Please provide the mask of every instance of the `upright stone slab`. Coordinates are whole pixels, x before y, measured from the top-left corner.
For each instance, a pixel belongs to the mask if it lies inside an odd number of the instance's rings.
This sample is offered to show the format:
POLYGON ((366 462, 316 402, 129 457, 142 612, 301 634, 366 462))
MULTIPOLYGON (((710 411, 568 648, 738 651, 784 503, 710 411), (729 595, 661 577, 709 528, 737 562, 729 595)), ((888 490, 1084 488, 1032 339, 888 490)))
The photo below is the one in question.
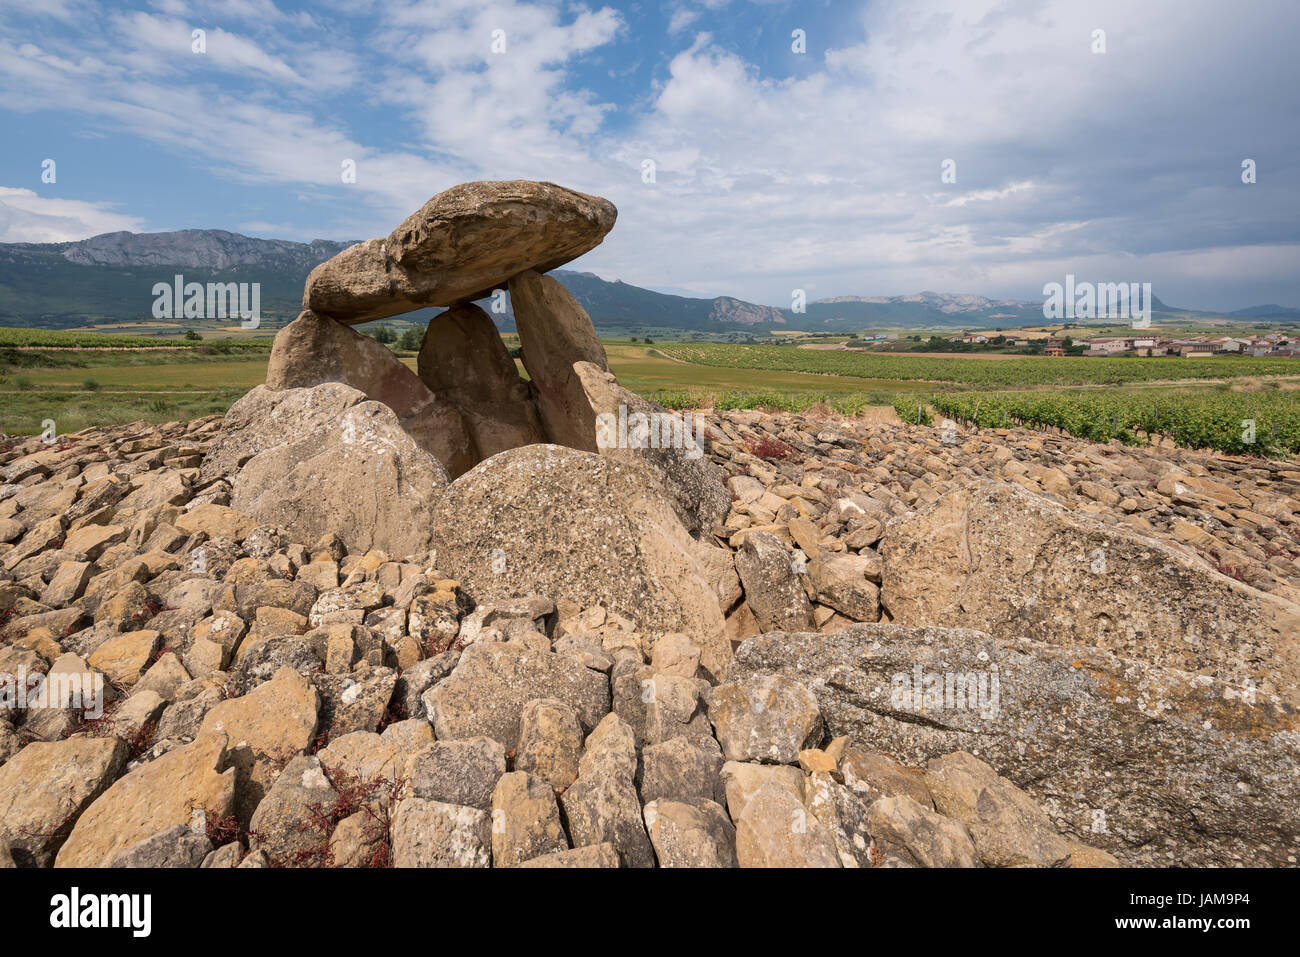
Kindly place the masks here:
POLYGON ((603 371, 608 371, 608 361, 588 314, 558 281, 529 269, 511 279, 509 288, 522 348, 522 361, 537 391, 537 404, 544 428, 551 442, 595 453, 595 415, 574 364, 580 362, 590 363, 603 371))
POLYGON ((477 463, 472 441, 458 410, 447 401, 434 395, 425 383, 382 344, 327 317, 307 310, 275 336, 265 384, 273 391, 310 387, 327 382, 343 382, 395 411, 401 425, 422 449, 435 457, 454 478, 477 463))
POLYGON ((714 526, 722 524, 732 505, 720 471, 707 456, 707 427, 688 412, 674 413, 620 386, 612 372, 592 362, 576 362, 571 365, 592 411, 598 453, 648 472, 664 487, 685 527, 696 537, 708 534, 714 526))
POLYGON ((458 410, 475 445, 477 461, 508 449, 546 441, 529 384, 520 376, 490 316, 479 307, 466 301, 455 305, 429 322, 418 358, 418 376, 437 399, 458 410))

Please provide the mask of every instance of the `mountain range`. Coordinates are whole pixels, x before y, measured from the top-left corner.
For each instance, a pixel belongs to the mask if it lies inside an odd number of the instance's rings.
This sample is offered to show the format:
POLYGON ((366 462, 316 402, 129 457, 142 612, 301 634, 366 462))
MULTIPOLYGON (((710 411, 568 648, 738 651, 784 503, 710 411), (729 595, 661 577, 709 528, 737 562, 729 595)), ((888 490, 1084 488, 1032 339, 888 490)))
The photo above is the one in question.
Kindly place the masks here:
MULTIPOLYGON (((112 232, 76 242, 0 244, 0 325, 63 328, 137 321, 151 318, 153 283, 172 283, 175 273, 183 273, 186 282, 260 282, 262 314, 270 328, 292 319, 299 311, 304 280, 312 268, 352 243, 316 239, 310 243, 253 238, 221 230, 190 229, 163 233, 112 232)), ((665 294, 586 272, 560 269, 551 272, 581 303, 601 331, 679 330, 713 334, 761 335, 780 330, 848 332, 874 328, 1011 328, 1042 323, 1042 302, 987 298, 979 295, 926 292, 900 296, 841 296, 808 302, 802 312, 744 301, 733 297, 697 298, 665 294)), ((1170 319, 1193 315, 1246 321, 1265 319, 1300 320, 1300 309, 1264 304, 1225 315, 1175 308, 1153 299, 1153 319, 1170 319)), ((503 329, 513 329, 512 314, 493 316, 503 329)), ((426 318, 436 311, 425 310, 409 318, 426 318)))

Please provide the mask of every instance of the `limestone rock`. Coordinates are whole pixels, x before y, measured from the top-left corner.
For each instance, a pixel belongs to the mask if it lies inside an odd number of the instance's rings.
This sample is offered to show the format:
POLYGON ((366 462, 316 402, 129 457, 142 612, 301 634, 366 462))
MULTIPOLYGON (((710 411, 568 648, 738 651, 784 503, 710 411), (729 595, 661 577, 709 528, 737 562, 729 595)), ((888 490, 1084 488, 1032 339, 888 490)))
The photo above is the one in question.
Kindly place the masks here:
POLYGON ((1248 682, 1295 705, 1300 703, 1300 606, 1234 581, 1177 548, 1117 526, 1108 525, 1015 486, 986 482, 954 490, 927 508, 891 522, 880 548, 886 570, 881 598, 897 623, 976 628, 998 637, 1097 647, 1130 658, 1178 670, 1200 672, 1237 685, 1248 682))
POLYGON ((577 777, 584 738, 577 715, 570 706, 554 698, 529 701, 522 710, 520 737, 514 764, 516 770, 527 771, 548 781, 558 793, 571 785, 577 777))
POLYGON ((726 800, 721 774, 724 762, 721 751, 715 740, 710 737, 697 741, 682 736, 644 747, 642 754, 643 770, 640 786, 641 799, 645 804, 662 799, 693 804, 711 801, 721 804, 726 800))
POLYGON ((868 827, 874 839, 877 858, 894 865, 928 867, 979 867, 979 861, 968 833, 962 824, 925 808, 905 796, 878 799, 868 810, 868 827))
POLYGON ((1198 675, 1125 659, 1094 649, 1025 641, 1000 641, 972 630, 863 624, 836 634, 770 634, 749 639, 738 649, 732 677, 738 681, 754 674, 783 674, 805 683, 816 695, 828 730, 914 767, 956 751, 970 751, 1018 787, 1025 789, 1043 808, 1063 836, 1098 846, 1127 864, 1196 865, 1287 864, 1297 826, 1300 786, 1294 775, 1296 720, 1294 712, 1275 698, 1198 675))
POLYGON ((439 740, 487 736, 499 742, 509 751, 519 744, 520 722, 525 705, 537 698, 555 698, 573 708, 583 729, 594 728, 610 707, 608 682, 604 675, 587 669, 570 657, 530 649, 521 644, 477 643, 466 649, 452 674, 428 691, 423 699, 439 740))
POLYGON ((453 476, 463 473, 479 459, 462 416, 453 405, 435 393, 386 346, 330 318, 306 310, 277 333, 269 362, 265 388, 279 391, 307 388, 330 382, 343 383, 391 409, 399 423, 419 448, 432 456, 453 476))
POLYGON ((646 804, 644 811, 646 827, 660 867, 736 867, 736 831, 723 808, 711 800, 693 804, 656 799, 646 804))
POLYGON ((712 689, 707 697, 709 719, 713 726, 724 755, 728 761, 762 761, 770 763, 793 764, 798 761, 800 751, 820 741, 823 727, 816 697, 803 685, 782 676, 756 675, 741 682, 729 682, 712 689))
POLYGON ((744 805, 738 817, 733 817, 736 828, 736 855, 740 867, 819 867, 834 868, 841 867, 833 836, 830 831, 787 790, 772 782, 765 782, 744 805))
POLYGON ((595 455, 544 444, 512 450, 493 457, 453 482, 433 517, 434 545, 439 563, 455 570, 464 590, 479 605, 537 592, 585 607, 601 605, 633 622, 644 633, 685 632, 701 645, 703 666, 716 676, 724 673, 731 653, 719 604, 697 552, 706 546, 691 539, 662 495, 644 485, 635 474, 595 455))
POLYGON ((121 771, 127 759, 127 747, 117 738, 74 737, 63 741, 30 743, 0 767, 0 844, 7 844, 16 862, 23 866, 49 866, 80 814, 106 789, 121 771))
POLYGON ((320 829, 320 821, 333 813, 339 797, 322 761, 316 756, 298 755, 287 763, 265 795, 258 803, 249 823, 250 851, 264 853, 275 866, 320 866, 327 863, 328 835, 320 829))
POLYGON ((551 853, 532 858, 518 865, 525 868, 620 868, 620 859, 612 843, 594 844, 551 853))
POLYGON ((412 795, 427 800, 488 810, 492 808, 492 796, 498 782, 506 772, 505 749, 499 742, 485 736, 460 740, 438 741, 411 755, 406 766, 406 775, 412 795))
POLYGON ((138 767, 114 783, 83 813, 55 860, 58 867, 108 867, 119 852, 173 825, 193 823, 196 811, 223 818, 231 814, 235 800, 236 770, 226 766, 228 737, 222 733, 205 734, 191 744, 165 754, 138 767))
POLYGON ((411 797, 403 800, 397 805, 392 824, 393 863, 395 867, 486 867, 490 865, 493 840, 491 818, 485 810, 411 797))
MULTIPOLYGON (((331 426, 307 432, 252 457, 231 481, 233 505, 259 521, 280 524, 302 539, 312 540, 327 532, 337 532, 351 551, 380 548, 392 554, 411 554, 427 549, 432 523, 435 492, 444 486, 447 474, 440 463, 415 445, 387 405, 361 400, 347 409, 331 426)), ((346 387, 330 384, 314 388, 333 391, 346 387)))
POLYGON ((567 849, 568 845, 561 822, 554 792, 548 783, 525 772, 517 771, 502 775, 494 790, 492 802, 491 829, 492 860, 495 867, 511 867, 533 858, 567 849))
POLYGON ((808 575, 816 591, 818 601, 833 608, 854 621, 871 622, 879 620, 880 614, 879 588, 866 578, 870 570, 879 567, 879 562, 860 555, 840 554, 821 552, 812 557, 807 566, 808 575))
POLYGON ((595 449, 602 455, 645 472, 662 486, 684 526, 696 538, 709 533, 713 527, 723 523, 731 504, 720 472, 706 455, 707 428, 699 428, 702 418, 690 418, 688 413, 675 413, 620 386, 603 361, 578 361, 571 366, 591 409, 595 432, 595 449), (651 428, 639 428, 639 423, 647 423, 651 428))
POLYGON ((979 857, 987 867, 1057 866, 1070 857, 1070 848, 1037 803, 1024 792, 996 774, 993 769, 967 752, 956 753, 930 760, 927 765, 926 782, 939 812, 966 825, 979 857))
POLYGON ((272 781, 277 758, 283 759, 306 749, 316 734, 319 697, 314 687, 303 677, 289 668, 281 668, 272 679, 240 697, 223 701, 207 712, 199 729, 199 736, 218 731, 230 738, 232 763, 239 770, 241 788, 240 803, 241 817, 247 818, 272 781))
MULTIPOLYGON (((507 449, 546 441, 529 384, 520 377, 496 327, 487 313, 471 302, 461 302, 431 320, 427 327, 418 358, 419 377, 437 399, 457 410, 474 445, 475 463, 507 449)), ((465 469, 451 470, 453 475, 460 475, 465 469)))
POLYGON ((188 824, 177 824, 118 852, 110 866, 122 868, 198 868, 213 850, 212 843, 202 830, 196 830, 188 824))
POLYGON ((632 729, 615 714, 608 714, 587 739, 577 779, 560 797, 574 846, 609 843, 615 846, 624 865, 630 867, 653 867, 654 854, 645 830, 640 803, 634 781, 637 765, 636 741, 632 729))
POLYGON ((763 631, 812 631, 815 627, 810 602, 792 567, 791 556, 776 537, 766 532, 753 532, 745 536, 742 546, 735 559, 737 572, 744 587, 746 601, 763 631))
POLYGON ((433 197, 384 239, 374 239, 352 246, 315 268, 307 279, 302 306, 351 324, 390 316, 430 306, 444 306, 485 297, 524 270, 549 271, 596 247, 613 226, 617 213, 610 202, 545 182, 512 181, 462 183, 433 197))

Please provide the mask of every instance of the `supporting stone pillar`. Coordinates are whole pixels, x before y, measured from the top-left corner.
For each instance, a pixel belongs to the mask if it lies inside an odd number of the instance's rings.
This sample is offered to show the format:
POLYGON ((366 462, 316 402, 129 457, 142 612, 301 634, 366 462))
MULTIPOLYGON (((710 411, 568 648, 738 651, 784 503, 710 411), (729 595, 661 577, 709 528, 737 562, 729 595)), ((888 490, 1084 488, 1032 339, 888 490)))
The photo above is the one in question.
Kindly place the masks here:
POLYGON ((435 457, 454 478, 477 463, 473 441, 458 410, 445 400, 434 395, 415 373, 403 364, 387 347, 331 319, 306 310, 276 335, 268 367, 266 386, 275 390, 314 386, 326 382, 341 382, 392 408, 404 430, 411 435, 417 445, 435 457))
POLYGON ((595 416, 580 378, 572 368, 576 362, 588 362, 608 372, 607 358, 587 313, 557 280, 528 269, 510 280, 509 289, 522 348, 523 363, 536 389, 538 411, 550 442, 595 453, 595 416))
POLYGON ((418 358, 418 376, 435 396, 458 410, 476 447, 478 461, 508 449, 546 441, 529 384, 519 374, 490 316, 474 303, 458 303, 429 322, 418 358))

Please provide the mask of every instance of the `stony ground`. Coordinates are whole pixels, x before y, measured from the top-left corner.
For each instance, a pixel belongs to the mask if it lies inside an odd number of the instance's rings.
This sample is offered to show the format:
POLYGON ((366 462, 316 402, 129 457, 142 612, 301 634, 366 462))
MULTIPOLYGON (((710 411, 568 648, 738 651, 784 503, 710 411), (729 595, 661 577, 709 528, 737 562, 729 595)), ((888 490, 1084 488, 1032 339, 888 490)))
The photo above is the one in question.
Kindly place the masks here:
POLYGON ((1015 484, 1078 511, 1187 548, 1225 575, 1292 601, 1300 601, 1300 461, 1234 457, 1165 446, 1159 448, 1096 444, 1053 432, 995 429, 978 432, 875 423, 866 424, 833 416, 818 417, 743 411, 710 416, 711 429, 725 437, 712 445, 713 460, 731 474, 752 476, 757 482, 731 482, 735 504, 726 525, 731 533, 762 527, 813 554, 807 534, 818 534, 817 544, 835 550, 859 551, 876 543, 888 518, 938 500, 944 492, 980 477, 1015 484), (868 510, 865 515, 849 514, 827 507, 847 494, 868 510))
MULTIPOLYGON (((1189 786, 1178 774, 1216 773, 1241 761, 1234 742, 1181 743, 1205 768, 1156 768, 1165 790, 1141 798, 1130 828, 1098 826, 1097 807, 1128 815, 1133 796, 1087 797, 1067 773, 1053 791, 1032 773, 1000 776, 1009 759, 952 720, 923 727, 869 703, 846 669, 893 654, 892 641, 935 649, 951 667, 965 650, 998 660, 1017 716, 1057 713, 1085 739, 1122 733, 1160 753, 1170 735, 1193 740, 1162 713, 1162 702, 1210 688, 1214 718, 1276 649, 1262 638, 1256 654, 1154 640, 1149 672, 1115 658, 1087 666, 1141 690, 1090 700, 1077 714, 1009 686, 1014 667, 1058 667, 1050 651, 1012 654, 969 626, 997 635, 1044 603, 1041 593, 990 611, 960 595, 951 621, 922 620, 951 575, 909 580, 915 535, 943 536, 943 523, 911 533, 913 516, 986 478, 1032 493, 1032 509, 1064 506, 1062 528, 1080 515, 1169 544, 1162 563, 1212 578, 1219 612, 1236 600, 1284 616, 1300 595, 1300 464, 1105 446, 1029 431, 964 432, 742 411, 710 416, 713 460, 728 474, 731 514, 706 534, 735 554, 716 586, 738 656, 730 674, 710 675, 691 635, 653 633, 606 607, 543 593, 475 605, 453 567, 437 567, 436 556, 348 552, 336 534, 305 542, 232 509, 225 480, 200 484, 200 465, 221 419, 81 432, 50 446, 35 438, 7 443, 0 460, 0 674, 102 675, 109 700, 102 716, 78 708, 12 707, 0 713, 0 866, 1105 866, 1117 863, 1295 862, 1295 829, 1263 814, 1218 843, 1181 834, 1168 822, 1189 816, 1168 794, 1189 786), (1139 724, 1100 710, 1138 699, 1139 724), (919 749, 912 731, 936 731, 947 750, 919 749)), ((1246 794, 1264 806, 1295 785, 1294 687, 1286 674, 1258 681, 1268 716, 1262 777, 1190 782, 1216 794, 1197 829, 1217 834, 1246 794)), ((1088 524, 1102 561, 1130 568, 1132 538, 1108 538, 1088 524)), ((1132 640, 1106 621, 1108 640, 1072 633, 1071 640, 1128 654, 1132 640)), ((964 505, 964 553, 978 552, 978 503, 964 505)), ((1198 590, 1177 576, 1143 586, 1159 604, 1161 588, 1198 590)), ((1022 725, 1005 735, 1023 748, 1033 737, 1022 725)), ((994 574, 976 561, 963 577, 994 574)))

